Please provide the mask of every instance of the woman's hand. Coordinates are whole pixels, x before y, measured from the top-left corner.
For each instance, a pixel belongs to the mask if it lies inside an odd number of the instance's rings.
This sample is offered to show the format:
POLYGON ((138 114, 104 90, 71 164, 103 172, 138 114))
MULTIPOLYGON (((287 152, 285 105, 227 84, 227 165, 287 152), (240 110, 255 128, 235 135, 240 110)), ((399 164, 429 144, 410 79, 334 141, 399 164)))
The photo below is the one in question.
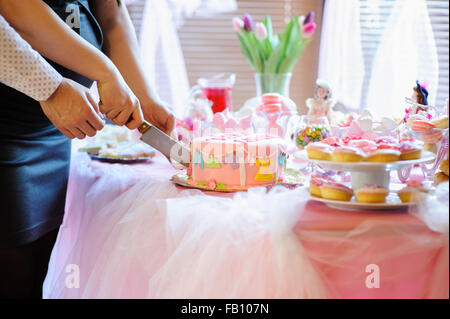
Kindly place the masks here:
POLYGON ((126 125, 130 129, 137 129, 143 122, 143 117, 139 101, 124 80, 118 71, 111 73, 107 78, 97 81, 97 85, 100 97, 100 111, 103 113, 116 124, 120 126, 126 125))
POLYGON ((153 101, 152 99, 141 99, 141 105, 145 120, 146 120, 157 127, 164 132, 169 135, 173 132, 175 124, 175 117, 167 107, 161 102, 158 103, 153 101))
POLYGON ((97 103, 95 102, 88 89, 69 79, 64 79, 57 90, 45 101, 40 102, 43 111, 50 121, 67 137, 71 139, 76 138, 82 139, 88 136, 93 137, 97 131, 102 129, 105 124, 99 110, 97 103))

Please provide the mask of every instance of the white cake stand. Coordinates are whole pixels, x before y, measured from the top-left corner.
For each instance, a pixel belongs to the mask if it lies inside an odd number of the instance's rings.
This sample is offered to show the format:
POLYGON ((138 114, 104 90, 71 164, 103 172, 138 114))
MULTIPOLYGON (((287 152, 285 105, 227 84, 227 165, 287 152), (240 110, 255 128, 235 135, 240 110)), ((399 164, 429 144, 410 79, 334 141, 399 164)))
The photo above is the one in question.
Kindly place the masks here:
POLYGON ((305 150, 294 153, 294 157, 302 160, 311 162, 323 168, 333 170, 351 172, 352 189, 356 190, 361 188, 366 184, 375 184, 389 189, 390 179, 390 171, 400 171, 411 168, 417 164, 426 164, 434 161, 436 156, 433 152, 423 151, 420 159, 400 161, 386 163, 364 162, 356 162, 352 163, 348 162, 343 163, 339 162, 309 159, 305 150))

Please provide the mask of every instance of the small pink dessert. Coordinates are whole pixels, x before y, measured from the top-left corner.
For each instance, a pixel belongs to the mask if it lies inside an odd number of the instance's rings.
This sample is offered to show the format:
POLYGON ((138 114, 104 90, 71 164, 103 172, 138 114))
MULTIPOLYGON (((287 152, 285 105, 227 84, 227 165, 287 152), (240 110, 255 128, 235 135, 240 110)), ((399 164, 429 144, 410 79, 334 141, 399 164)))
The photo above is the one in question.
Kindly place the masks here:
POLYGON ((320 188, 321 192, 321 196, 326 199, 342 201, 350 201, 353 195, 353 190, 350 188, 342 184, 334 182, 325 182, 320 188))
POLYGON ((432 129, 426 131, 421 134, 421 138, 423 142, 429 144, 433 144, 438 142, 442 139, 443 135, 441 130, 437 129, 432 129))
POLYGON ((281 98, 279 94, 273 93, 270 93, 262 95, 262 102, 265 104, 279 103, 281 102, 281 98))
POLYGON ((431 121, 427 120, 423 120, 417 119, 419 120, 414 120, 412 123, 411 129, 415 131, 426 131, 435 127, 435 126, 431 121))
POLYGON ((321 192, 320 187, 324 184, 325 180, 320 177, 312 175, 310 179, 310 184, 309 191, 310 189, 310 194, 317 197, 321 197, 321 192))
POLYGON ((406 186, 397 193, 402 202, 414 202, 421 201, 425 199, 430 190, 428 187, 424 186, 422 182, 417 180, 413 180, 408 182, 406 186))
POLYGON ((267 185, 273 184, 282 179, 284 172, 286 157, 285 151, 286 147, 282 139, 264 134, 223 133, 217 135, 194 138, 191 145, 190 183, 194 185, 205 186, 209 188, 222 189, 245 189, 249 187, 267 185))
POLYGON ((384 187, 377 185, 364 185, 364 186, 356 191, 355 194, 358 202, 369 203, 384 203, 386 200, 387 195, 389 194, 389 190, 384 187))

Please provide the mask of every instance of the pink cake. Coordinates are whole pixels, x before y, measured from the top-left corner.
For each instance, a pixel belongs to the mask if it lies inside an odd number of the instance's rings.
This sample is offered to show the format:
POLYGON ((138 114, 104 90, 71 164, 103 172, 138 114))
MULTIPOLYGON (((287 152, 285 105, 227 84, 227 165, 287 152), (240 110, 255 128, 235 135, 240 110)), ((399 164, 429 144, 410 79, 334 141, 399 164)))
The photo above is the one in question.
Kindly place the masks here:
POLYGON ((191 165, 188 173, 190 176, 190 183, 199 186, 205 186, 212 189, 245 189, 249 187, 273 184, 282 181, 284 172, 286 159, 285 146, 283 142, 280 138, 262 134, 223 133, 215 136, 202 137, 194 138, 191 144, 191 165))

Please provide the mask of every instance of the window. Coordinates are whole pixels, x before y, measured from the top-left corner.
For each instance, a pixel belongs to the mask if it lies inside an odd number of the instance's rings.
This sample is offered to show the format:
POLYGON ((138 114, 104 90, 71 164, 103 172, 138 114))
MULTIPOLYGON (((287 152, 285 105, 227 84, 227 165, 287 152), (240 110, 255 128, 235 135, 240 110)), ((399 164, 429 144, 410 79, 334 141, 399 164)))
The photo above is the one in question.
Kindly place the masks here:
MULTIPOLYGON (((188 19, 179 31, 179 35, 187 68, 190 85, 194 85, 199 77, 205 77, 224 72, 231 72, 237 75, 236 84, 233 90, 233 103, 235 110, 242 106, 246 100, 256 95, 256 89, 253 71, 240 51, 239 42, 232 28, 231 22, 233 17, 242 15, 249 12, 256 21, 261 21, 267 13, 272 17, 275 30, 281 33, 284 29, 286 17, 305 14, 311 10, 316 12, 315 20, 318 26, 314 40, 305 51, 294 70, 290 88, 291 92, 291 97, 297 104, 300 111, 305 110, 304 100, 313 95, 315 82, 317 75, 318 56, 320 41, 320 29, 323 0, 238 0, 238 11, 218 15, 212 18, 199 18, 195 17, 188 19)), ((140 32, 144 0, 138 0, 129 5, 129 10, 137 31, 140 32)))
MULTIPOLYGON (((232 72, 237 74, 236 86, 233 90, 233 103, 235 110, 241 106, 248 99, 256 95, 254 72, 240 51, 239 42, 231 26, 231 21, 233 17, 242 15, 249 12, 256 21, 261 21, 267 13, 272 17, 275 31, 283 32, 286 18, 298 15, 303 15, 312 10, 316 12, 316 23, 320 26, 321 22, 322 1, 276 0, 238 0, 238 11, 224 14, 208 19, 193 18, 188 20, 186 24, 179 32, 191 85, 200 77, 223 72, 232 72)), ((316 32, 315 39, 308 47, 300 59, 293 73, 290 89, 290 96, 297 104, 300 111, 305 111, 304 101, 313 94, 315 80, 317 76, 318 53, 320 41, 320 28, 316 32)))
POLYGON ((448 0, 427 0, 427 5, 435 39, 437 47, 439 64, 439 83, 436 104, 439 105, 445 105, 445 101, 449 96, 449 4, 448 0))
MULTIPOLYGON (((274 27, 278 32, 284 29, 285 17, 304 14, 311 10, 316 11, 316 21, 319 27, 316 32, 315 39, 305 51, 294 71, 291 86, 291 98, 297 103, 300 113, 305 111, 304 101, 313 94, 315 80, 317 75, 323 1, 316 0, 238 0, 238 8, 236 12, 224 14, 210 18, 190 18, 180 30, 179 34, 187 66, 190 83, 193 86, 198 78, 222 72, 233 72, 237 74, 237 82, 233 92, 234 107, 239 108, 245 100, 255 95, 255 83, 252 70, 240 52, 239 43, 231 27, 231 19, 235 16, 241 16, 245 13, 249 13, 258 21, 262 20, 265 14, 270 14, 274 21, 274 27)), ((365 69, 365 74, 360 105, 366 105, 367 92, 374 59, 386 24, 395 0, 360 0, 360 12, 361 32, 365 69)), ((449 93, 449 0, 426 0, 438 51, 439 67, 439 83, 437 100, 436 105, 443 105, 449 93)), ((139 34, 145 0, 136 0, 128 7, 138 33, 139 34)))
MULTIPOLYGON (((372 72, 373 62, 387 23, 393 7, 395 0, 360 0, 360 12, 361 34, 365 68, 365 73, 361 98, 361 106, 366 106, 368 88, 372 72)), ((436 43, 438 53, 439 73, 439 82, 436 103, 439 106, 445 104, 445 100, 449 95, 449 4, 448 0, 426 0, 426 1, 436 43)))

